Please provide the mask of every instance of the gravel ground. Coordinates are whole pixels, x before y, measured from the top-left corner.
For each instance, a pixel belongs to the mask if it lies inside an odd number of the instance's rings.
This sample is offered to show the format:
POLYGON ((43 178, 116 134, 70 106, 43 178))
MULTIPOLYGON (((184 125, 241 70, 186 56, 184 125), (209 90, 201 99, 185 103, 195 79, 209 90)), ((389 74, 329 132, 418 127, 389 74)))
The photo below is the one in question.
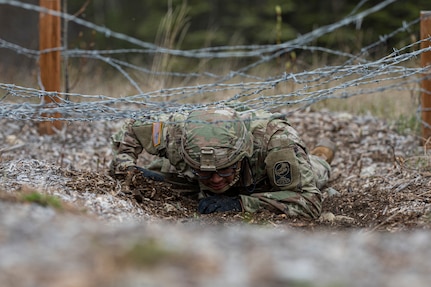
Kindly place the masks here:
MULTIPOLYGON (((141 204, 122 188, 122 184, 106 175, 106 168, 110 159, 109 136, 118 129, 121 123, 97 122, 68 124, 67 128, 55 136, 39 136, 33 123, 1 120, 0 143, 0 278, 1 286, 226 286, 427 286, 431 279, 429 258, 431 254, 431 204, 429 158, 412 135, 401 135, 385 122, 374 118, 321 112, 302 112, 292 116, 292 123, 303 135, 310 148, 323 136, 332 138, 339 147, 321 219, 313 221, 289 218, 283 215, 262 212, 255 214, 235 214, 231 213, 202 216, 195 212, 196 202, 168 185, 140 179, 135 184, 145 199, 141 204), (25 197, 35 193, 60 200, 60 206, 41 200, 29 202, 25 197)), ((144 155, 140 162, 145 163, 149 158, 144 155)))

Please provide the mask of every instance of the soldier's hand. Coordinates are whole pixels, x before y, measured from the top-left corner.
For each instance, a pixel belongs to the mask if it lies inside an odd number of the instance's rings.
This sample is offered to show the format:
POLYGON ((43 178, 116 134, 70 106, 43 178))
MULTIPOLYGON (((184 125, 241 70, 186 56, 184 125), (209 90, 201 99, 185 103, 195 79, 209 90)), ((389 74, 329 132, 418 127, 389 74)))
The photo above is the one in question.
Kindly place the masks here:
POLYGON ((139 190, 133 189, 133 185, 134 179, 135 176, 141 172, 134 166, 130 166, 129 168, 128 166, 127 173, 125 179, 124 185, 125 189, 124 191, 128 192, 132 192, 133 196, 138 202, 142 202, 142 196, 139 190))
POLYGON ((139 172, 135 166, 131 166, 127 168, 127 172, 125 178, 125 187, 126 185, 129 189, 132 186, 134 177, 139 173, 139 172))
POLYGON ((200 200, 198 206, 198 212, 202 214, 207 214, 215 212, 238 211, 242 211, 242 208, 240 199, 236 197, 230 197, 218 195, 207 197, 200 200))

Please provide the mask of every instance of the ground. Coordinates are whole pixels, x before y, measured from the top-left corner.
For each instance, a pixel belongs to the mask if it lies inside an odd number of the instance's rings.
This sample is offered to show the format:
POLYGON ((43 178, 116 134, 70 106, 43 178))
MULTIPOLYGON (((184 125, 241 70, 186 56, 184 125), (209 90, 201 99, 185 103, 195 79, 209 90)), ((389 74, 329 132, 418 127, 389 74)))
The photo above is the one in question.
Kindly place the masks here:
MULTIPOLYGON (((226 283, 238 286, 279 286, 363 286, 367 284, 385 286, 420 286, 424 282, 429 282, 428 262, 431 220, 431 201, 429 158, 420 143, 420 138, 408 131, 397 132, 397 127, 370 116, 358 116, 342 113, 303 111, 290 116, 291 123, 300 133, 310 149, 323 137, 331 138, 338 146, 330 181, 326 190, 322 216, 317 220, 293 218, 264 211, 253 214, 245 213, 231 213, 200 215, 196 212, 197 202, 169 184, 138 178, 135 185, 143 197, 143 202, 137 202, 130 192, 126 192, 122 182, 109 177, 107 168, 111 155, 108 137, 120 127, 121 122, 65 122, 66 129, 53 136, 39 136, 36 123, 1 120, 0 170, 2 178, 0 188, 0 282, 10 282, 7 286, 125 286, 167 286, 168 282, 176 282, 178 286, 220 286, 226 283), (68 273, 73 267, 62 267, 61 272, 45 274, 47 268, 53 268, 62 255, 70 256, 80 266, 75 269, 87 271, 74 277, 68 273), (60 198, 60 209, 44 201, 36 200, 32 204, 24 197, 35 192, 60 198), (15 268, 27 269, 28 279, 21 278, 15 268), (31 264, 39 255, 42 266, 38 268, 31 264), (162 271, 168 272, 156 280, 151 276, 162 271), (143 264, 148 272, 134 272, 143 264), (351 283, 351 276, 359 277, 361 281, 351 283), (359 261, 351 263, 348 256, 355 256, 359 261), (240 277, 234 276, 232 272, 247 272, 240 277), (291 271, 277 269, 280 263, 291 271), (236 265, 233 270, 219 264, 236 265), (77 241, 83 250, 76 252, 77 241), (359 274, 368 274, 368 282, 359 274), (160 262, 151 256, 167 259, 160 262), (94 268, 95 272, 89 273, 86 268, 94 268), (368 268, 362 264, 371 264, 374 268, 368 268), (398 272, 396 276, 390 275, 393 270, 398 272), (331 262, 332 267, 328 269, 326 263, 331 262), (71 246, 63 248, 67 241, 71 246)), ((149 160, 148 156, 143 155, 140 164, 149 160)))

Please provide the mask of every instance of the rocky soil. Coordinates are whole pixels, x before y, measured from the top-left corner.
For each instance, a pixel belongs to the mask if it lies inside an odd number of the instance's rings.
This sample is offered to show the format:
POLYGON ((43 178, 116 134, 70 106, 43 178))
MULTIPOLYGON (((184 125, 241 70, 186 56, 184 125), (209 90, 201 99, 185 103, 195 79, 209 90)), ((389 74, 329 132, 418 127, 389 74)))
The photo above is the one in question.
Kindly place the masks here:
MULTIPOLYGON (((402 135, 384 121, 369 117, 309 111, 294 114, 291 118, 292 125, 299 131, 311 149, 321 137, 330 137, 339 147, 333 166, 332 179, 326 191, 322 217, 318 220, 296 219, 263 211, 255 214, 235 213, 200 215, 196 213, 197 202, 170 185, 137 178, 136 187, 143 196, 141 204, 124 188, 123 183, 108 177, 106 169, 110 159, 109 136, 120 127, 121 122, 70 122, 64 130, 53 136, 39 136, 35 123, 0 119, 0 278, 1 286, 81 286, 312 286, 427 286, 431 279, 431 202, 431 185, 430 158, 414 135, 402 135)), ((151 159, 144 154, 141 164, 151 159)))

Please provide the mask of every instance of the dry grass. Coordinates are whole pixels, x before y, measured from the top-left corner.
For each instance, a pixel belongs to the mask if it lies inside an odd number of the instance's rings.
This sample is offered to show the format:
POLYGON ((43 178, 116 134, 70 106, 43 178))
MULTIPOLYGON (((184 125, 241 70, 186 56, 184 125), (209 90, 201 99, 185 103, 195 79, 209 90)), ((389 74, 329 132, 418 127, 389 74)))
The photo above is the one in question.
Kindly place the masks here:
MULTIPOLYGON (((326 110, 347 112, 356 115, 369 115, 384 119, 397 124, 401 130, 410 130, 417 131, 419 124, 416 118, 416 112, 419 106, 419 84, 406 84, 402 90, 396 91, 389 89, 373 93, 364 93, 346 98, 322 100, 312 105, 312 110, 326 110)), ((70 81, 71 93, 86 95, 102 95, 121 98, 140 93, 122 74, 107 65, 92 61, 77 62, 68 69, 70 81)), ((202 77, 192 79, 157 77, 153 75, 126 70, 143 92, 148 92, 175 87, 200 85, 213 83, 215 79, 202 77)), ((203 59, 197 65, 188 67, 190 72, 206 72, 221 75, 228 75, 230 71, 237 69, 238 63, 203 59)), ((279 75, 288 67, 290 72, 294 72, 303 67, 290 63, 287 58, 262 65, 250 72, 263 78, 279 75)), ((24 86, 38 88, 37 74, 36 69, 21 69, 17 67, 4 77, 5 81, 24 86)), ((230 98, 245 91, 239 88, 220 92, 204 93, 185 100, 189 103, 203 103, 230 98)), ((278 94, 288 94, 305 88, 291 81, 287 81, 279 84, 272 89, 258 93, 270 96, 278 94)), ((374 91, 387 87, 396 82, 383 81, 379 83, 365 85, 358 88, 350 88, 342 90, 348 94, 354 94, 359 89, 374 91)), ((309 90, 323 90, 340 85, 343 82, 334 80, 322 85, 311 83, 309 90)), ((167 65, 166 61, 159 57, 157 65, 155 61, 150 65, 153 70, 160 71, 167 65)), ((250 81, 250 79, 242 78, 238 76, 225 83, 238 83, 250 81)), ((181 31, 168 31, 164 32, 175 38, 181 31)), ((170 48, 175 48, 174 40, 166 38, 167 44, 170 48)), ((72 97, 71 101, 85 101, 83 97, 72 97)), ((173 23, 165 23, 165 29, 172 27, 173 23)), ((185 26, 184 14, 179 21, 185 26)), ((135 65, 144 67, 142 62, 135 65)), ((347 77, 341 81, 348 81, 347 77)), ((8 100, 12 100, 9 95, 8 100)))

